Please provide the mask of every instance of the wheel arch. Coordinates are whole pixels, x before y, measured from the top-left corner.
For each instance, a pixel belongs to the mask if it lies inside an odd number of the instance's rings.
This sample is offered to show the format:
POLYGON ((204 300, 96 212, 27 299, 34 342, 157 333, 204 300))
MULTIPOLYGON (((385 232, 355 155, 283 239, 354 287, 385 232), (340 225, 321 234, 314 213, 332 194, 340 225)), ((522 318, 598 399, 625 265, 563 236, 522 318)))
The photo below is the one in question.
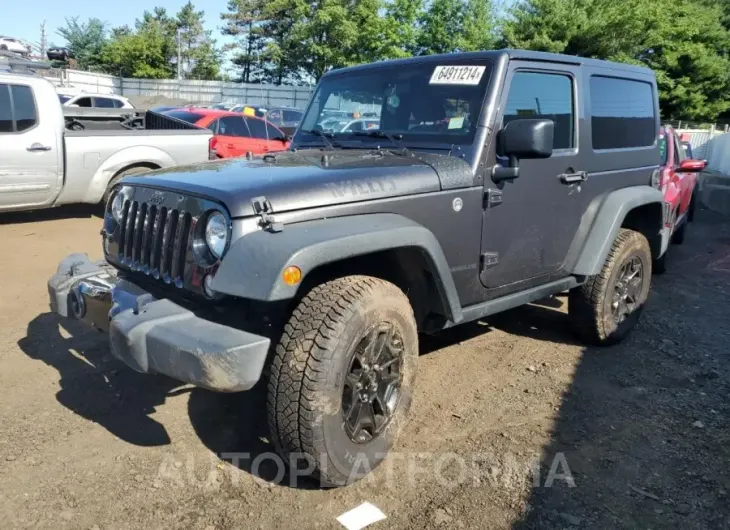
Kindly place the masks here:
POLYGON ((461 308, 453 279, 441 247, 433 233, 421 225, 397 214, 370 214, 303 222, 285 226, 283 231, 276 233, 260 230, 242 237, 233 244, 223 259, 211 286, 217 292, 264 302, 273 302, 296 299, 313 286, 337 277, 356 274, 370 275, 392 282, 402 289, 414 305, 414 310, 421 324, 431 313, 440 314, 448 321, 459 322, 462 318, 461 308), (289 265, 301 268, 303 279, 297 286, 286 285, 282 280, 282 273, 289 265))
POLYGON ((665 249, 667 236, 664 226, 664 198, 662 192, 649 186, 638 186, 613 191, 594 204, 584 218, 578 233, 582 235, 581 244, 572 265, 568 270, 573 274, 581 276, 592 276, 599 273, 617 235, 621 228, 631 229, 643 234, 649 242, 653 259, 659 258, 665 249))

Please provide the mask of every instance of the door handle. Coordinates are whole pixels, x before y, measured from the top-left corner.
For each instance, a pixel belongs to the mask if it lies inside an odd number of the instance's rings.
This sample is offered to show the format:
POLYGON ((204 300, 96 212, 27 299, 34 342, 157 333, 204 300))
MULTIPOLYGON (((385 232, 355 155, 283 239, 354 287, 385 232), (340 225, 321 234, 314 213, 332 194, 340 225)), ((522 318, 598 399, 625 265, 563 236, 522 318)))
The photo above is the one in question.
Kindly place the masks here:
POLYGON ((49 146, 45 146, 39 143, 35 143, 28 147, 27 146, 27 151, 32 152, 41 152, 50 151, 52 148, 49 146))
POLYGON ((571 173, 566 173, 558 175, 558 177, 563 184, 572 184, 584 182, 587 180, 588 175, 584 170, 579 172, 571 173))

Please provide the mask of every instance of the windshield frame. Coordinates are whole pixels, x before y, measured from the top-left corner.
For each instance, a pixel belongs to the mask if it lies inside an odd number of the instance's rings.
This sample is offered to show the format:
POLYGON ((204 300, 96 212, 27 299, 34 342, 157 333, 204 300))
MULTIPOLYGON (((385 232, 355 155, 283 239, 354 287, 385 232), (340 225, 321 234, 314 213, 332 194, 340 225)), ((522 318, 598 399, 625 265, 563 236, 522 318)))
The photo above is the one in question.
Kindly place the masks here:
MULTIPOLYGON (((436 150, 448 150, 457 145, 464 147, 472 145, 478 135, 478 131, 484 115, 487 99, 497 66, 491 57, 462 56, 456 54, 452 56, 429 57, 403 63, 399 61, 363 68, 337 70, 323 76, 315 89, 305 110, 291 147, 309 148, 322 146, 322 139, 308 132, 305 124, 311 111, 321 113, 324 109, 315 109, 315 101, 326 83, 349 77, 362 77, 375 72, 387 77, 380 72, 384 70, 397 70, 401 72, 410 67, 417 68, 434 69, 438 66, 484 66, 485 70, 479 83, 480 91, 478 98, 478 111, 475 115, 469 133, 460 136, 444 134, 425 134, 409 133, 402 130, 384 129, 383 132, 393 135, 402 135, 401 146, 415 149, 436 150)), ((335 133, 330 137, 338 146, 346 148, 366 148, 371 149, 385 143, 389 146, 394 143, 386 138, 378 137, 356 136, 351 132, 335 133)), ((364 116, 360 118, 342 118, 343 123, 358 119, 367 120, 372 118, 364 116)))

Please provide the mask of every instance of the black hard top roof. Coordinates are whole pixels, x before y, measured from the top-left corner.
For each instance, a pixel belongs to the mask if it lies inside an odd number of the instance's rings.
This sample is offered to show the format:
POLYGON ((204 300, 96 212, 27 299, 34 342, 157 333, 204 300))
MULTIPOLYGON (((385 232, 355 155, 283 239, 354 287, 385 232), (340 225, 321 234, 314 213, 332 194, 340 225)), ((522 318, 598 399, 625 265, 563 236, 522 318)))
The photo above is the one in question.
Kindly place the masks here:
POLYGON ((522 60, 600 67, 644 74, 652 74, 651 69, 634 65, 561 54, 522 50, 504 49, 502 50, 494 50, 421 56, 402 59, 376 62, 333 70, 325 74, 326 76, 381 67, 433 62, 458 59, 473 60, 488 59, 496 62, 501 59, 522 60))

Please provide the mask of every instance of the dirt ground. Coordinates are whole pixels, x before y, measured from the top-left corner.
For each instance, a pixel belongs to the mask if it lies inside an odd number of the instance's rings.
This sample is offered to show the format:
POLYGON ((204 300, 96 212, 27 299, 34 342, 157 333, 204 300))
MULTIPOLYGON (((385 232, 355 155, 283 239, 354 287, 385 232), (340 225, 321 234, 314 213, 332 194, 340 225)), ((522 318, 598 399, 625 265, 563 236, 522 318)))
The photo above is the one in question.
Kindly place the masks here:
POLYGON ((372 528, 730 528, 730 297, 730 220, 702 211, 684 245, 672 247, 668 274, 654 278, 651 297, 638 329, 624 344, 607 349, 584 348, 568 331, 562 296, 451 331, 435 339, 423 337, 412 417, 401 436, 396 452, 371 478, 346 488, 325 491, 308 481, 278 483, 269 445, 262 388, 238 395, 217 395, 160 377, 137 374, 112 358, 102 335, 49 314, 46 283, 61 257, 78 250, 100 257, 99 219, 83 208, 0 217, 3 254, 0 269, 0 528, 157 529, 340 528, 334 518, 368 500, 388 516, 372 528))

